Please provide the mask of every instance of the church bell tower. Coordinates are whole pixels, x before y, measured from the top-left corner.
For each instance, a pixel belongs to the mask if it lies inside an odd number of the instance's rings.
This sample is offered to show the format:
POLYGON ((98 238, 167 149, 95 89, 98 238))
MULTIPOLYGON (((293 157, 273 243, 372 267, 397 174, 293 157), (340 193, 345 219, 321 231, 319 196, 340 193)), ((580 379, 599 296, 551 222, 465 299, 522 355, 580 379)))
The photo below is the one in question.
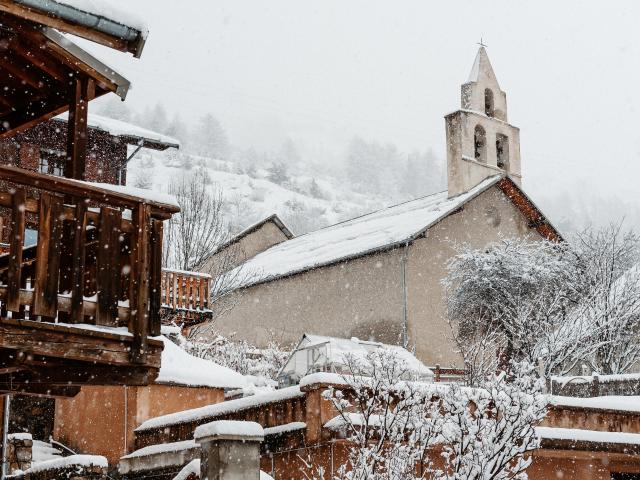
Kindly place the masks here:
POLYGON ((507 174, 519 185, 521 180, 519 128, 508 124, 506 94, 501 90, 487 54, 485 47, 481 45, 476 57, 467 82, 461 86, 461 109, 445 116, 447 147, 448 197, 456 196, 469 190, 487 178, 499 174, 507 174))

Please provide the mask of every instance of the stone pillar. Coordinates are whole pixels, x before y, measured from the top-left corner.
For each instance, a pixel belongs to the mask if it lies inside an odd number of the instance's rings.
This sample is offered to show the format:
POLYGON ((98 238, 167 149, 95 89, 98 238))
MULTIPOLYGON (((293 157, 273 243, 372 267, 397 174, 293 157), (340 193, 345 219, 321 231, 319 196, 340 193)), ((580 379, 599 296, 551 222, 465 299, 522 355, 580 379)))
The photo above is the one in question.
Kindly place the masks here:
POLYGON ((32 449, 33 445, 32 436, 27 433, 19 433, 15 434, 9 434, 8 443, 8 447, 9 473, 13 472, 17 470, 26 470, 31 467, 32 457, 32 449))
POLYGON ((259 480, 260 474, 260 444, 263 440, 264 434, 263 428, 257 423, 240 421, 215 421, 196 428, 194 435, 196 443, 201 444, 201 480, 259 480))

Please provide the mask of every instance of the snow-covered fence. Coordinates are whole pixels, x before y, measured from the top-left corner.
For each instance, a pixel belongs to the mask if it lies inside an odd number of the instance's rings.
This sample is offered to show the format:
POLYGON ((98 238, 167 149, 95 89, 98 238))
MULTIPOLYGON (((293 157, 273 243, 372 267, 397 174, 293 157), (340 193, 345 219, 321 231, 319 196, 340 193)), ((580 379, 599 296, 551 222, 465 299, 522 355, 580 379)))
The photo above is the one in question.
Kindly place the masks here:
POLYGON ((560 377, 556 376, 551 378, 551 394, 556 395, 574 397, 622 396, 640 395, 640 374, 620 374, 618 375, 567 376, 560 377))

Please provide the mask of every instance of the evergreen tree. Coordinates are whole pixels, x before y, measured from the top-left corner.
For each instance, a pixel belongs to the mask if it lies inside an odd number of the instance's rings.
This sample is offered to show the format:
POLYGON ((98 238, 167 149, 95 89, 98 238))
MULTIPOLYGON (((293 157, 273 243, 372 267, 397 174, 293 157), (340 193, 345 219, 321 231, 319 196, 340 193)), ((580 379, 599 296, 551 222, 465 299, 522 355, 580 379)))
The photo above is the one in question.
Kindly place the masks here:
POLYGON ((201 119, 197 128, 194 139, 196 147, 201 154, 207 156, 222 160, 228 160, 230 152, 230 144, 226 132, 218 120, 211 114, 206 114, 201 119))

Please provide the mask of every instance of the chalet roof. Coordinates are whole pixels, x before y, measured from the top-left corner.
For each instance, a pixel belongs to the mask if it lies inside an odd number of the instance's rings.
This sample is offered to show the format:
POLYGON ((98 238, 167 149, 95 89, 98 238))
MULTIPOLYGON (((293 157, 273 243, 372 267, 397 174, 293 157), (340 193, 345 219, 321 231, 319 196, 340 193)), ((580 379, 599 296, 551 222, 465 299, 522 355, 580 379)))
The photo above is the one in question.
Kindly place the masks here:
POLYGON ((137 58, 141 55, 148 33, 148 29, 144 21, 104 0, 9 0, 3 2, 2 9, 27 20, 90 40, 118 50, 133 53, 137 58))
POLYGON ((110 19, 107 14, 99 15, 94 11, 115 13, 111 7, 100 10, 102 2, 75 0, 2 0, 0 4, 0 41, 2 45, 3 59, 0 63, 0 74, 5 82, 3 94, 0 100, 0 138, 7 137, 41 122, 67 110, 70 104, 78 103, 70 94, 70 82, 75 82, 88 101, 112 91, 124 99, 131 83, 114 70, 77 45, 70 39, 70 35, 82 37, 122 51, 128 51, 139 57, 146 37, 146 31, 110 19))
POLYGON ((162 335, 162 340, 164 344, 160 371, 155 383, 187 386, 194 387, 207 387, 229 389, 236 389, 244 387, 246 383, 244 376, 228 368, 207 360, 193 356, 162 335))
POLYGON ((485 180, 469 191, 449 199, 446 191, 409 201, 299 236, 274 246, 250 259, 237 268, 242 268, 242 275, 236 276, 243 279, 235 288, 242 288, 343 261, 364 256, 375 252, 392 249, 412 242, 432 226, 456 211, 468 202, 490 188, 496 186, 502 190, 530 221, 531 226, 535 228, 545 237, 559 239, 560 236, 533 203, 513 181, 504 175, 496 175, 485 180))
MULTIPOLYGON (((88 116, 88 127, 98 130, 106 132, 115 137, 117 137, 132 145, 142 145, 143 147, 158 150, 165 150, 168 148, 180 148, 180 141, 169 136, 123 121, 91 113, 88 116)), ((68 112, 65 112, 53 118, 54 121, 64 122, 68 122, 68 112)))

